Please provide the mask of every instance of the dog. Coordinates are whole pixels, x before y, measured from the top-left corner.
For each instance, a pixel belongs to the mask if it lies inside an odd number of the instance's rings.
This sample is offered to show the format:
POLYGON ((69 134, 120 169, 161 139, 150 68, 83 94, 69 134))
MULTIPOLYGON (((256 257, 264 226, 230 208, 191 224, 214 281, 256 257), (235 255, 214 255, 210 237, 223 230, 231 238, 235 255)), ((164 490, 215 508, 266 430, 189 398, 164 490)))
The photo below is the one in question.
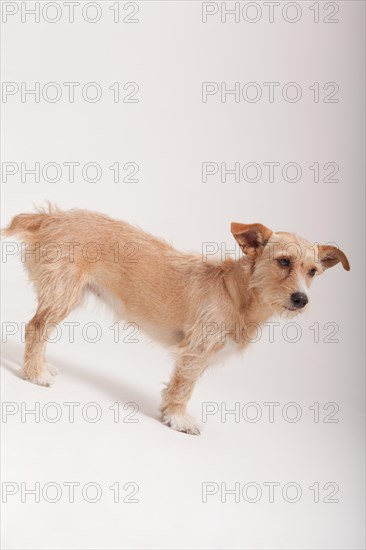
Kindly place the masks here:
POLYGON ((179 252, 169 244, 129 224, 98 213, 75 209, 66 211, 50 206, 35 212, 16 215, 3 233, 7 236, 15 235, 25 243, 25 263, 38 297, 38 309, 26 327, 26 343, 22 376, 33 383, 48 386, 54 381, 55 369, 46 365, 44 357, 46 338, 41 336, 48 324, 58 324, 81 303, 87 291, 94 293, 114 309, 119 319, 130 318, 153 339, 172 348, 176 363, 171 380, 164 390, 161 408, 162 421, 175 430, 195 435, 201 432, 186 410, 197 379, 214 360, 218 353, 230 344, 237 350, 244 350, 257 327, 275 315, 293 316, 304 310, 308 303, 309 288, 314 278, 339 262, 347 272, 351 268, 345 254, 335 246, 313 244, 292 233, 272 231, 260 223, 231 223, 231 232, 241 250, 239 258, 203 261, 201 255, 179 252))

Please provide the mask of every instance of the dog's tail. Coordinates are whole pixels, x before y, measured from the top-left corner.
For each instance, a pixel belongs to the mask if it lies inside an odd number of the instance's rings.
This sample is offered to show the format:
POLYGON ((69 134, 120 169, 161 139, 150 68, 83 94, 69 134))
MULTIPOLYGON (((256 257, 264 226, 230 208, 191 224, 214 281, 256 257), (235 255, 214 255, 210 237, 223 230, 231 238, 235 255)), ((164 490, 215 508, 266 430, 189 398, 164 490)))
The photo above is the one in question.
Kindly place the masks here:
POLYGON ((52 215, 59 211, 56 206, 49 203, 47 208, 38 208, 35 213, 23 213, 15 216, 11 221, 8 227, 4 228, 1 232, 2 236, 7 237, 14 235, 19 238, 23 238, 26 240, 37 232, 45 221, 50 219, 52 215))

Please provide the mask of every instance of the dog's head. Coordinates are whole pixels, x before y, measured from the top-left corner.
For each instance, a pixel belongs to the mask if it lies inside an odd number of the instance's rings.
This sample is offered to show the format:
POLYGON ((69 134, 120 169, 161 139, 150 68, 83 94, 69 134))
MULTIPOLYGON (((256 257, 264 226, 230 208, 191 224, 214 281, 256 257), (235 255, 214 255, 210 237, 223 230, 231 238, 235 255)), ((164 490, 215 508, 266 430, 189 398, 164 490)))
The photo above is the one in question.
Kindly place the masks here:
POLYGON ((286 313, 293 316, 303 310, 309 301, 309 288, 314 278, 340 262, 345 270, 350 271, 350 266, 348 260, 344 253, 336 246, 313 244, 302 238, 290 233, 282 232, 273 232, 261 224, 249 224, 231 223, 231 232, 241 248, 251 262, 250 288, 255 288, 261 300, 272 308, 275 313, 286 313))

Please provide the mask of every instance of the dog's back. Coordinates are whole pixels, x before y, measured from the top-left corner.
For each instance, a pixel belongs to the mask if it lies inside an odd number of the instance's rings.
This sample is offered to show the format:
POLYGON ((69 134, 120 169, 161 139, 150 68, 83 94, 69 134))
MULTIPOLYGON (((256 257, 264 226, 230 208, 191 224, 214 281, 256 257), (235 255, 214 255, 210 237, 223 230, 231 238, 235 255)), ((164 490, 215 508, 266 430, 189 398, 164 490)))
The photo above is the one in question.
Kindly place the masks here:
POLYGON ((181 334, 188 315, 196 315, 193 309, 194 297, 190 295, 196 293, 206 279, 203 271, 209 271, 209 266, 202 263, 200 256, 179 252, 167 243, 125 222, 113 219, 105 215, 78 209, 63 211, 52 206, 34 213, 17 215, 3 232, 5 236, 15 236, 26 243, 21 254, 37 292, 40 304, 49 309, 51 301, 55 305, 54 297, 60 296, 60 305, 67 306, 71 295, 70 308, 81 301, 85 291, 91 290, 111 305, 118 314, 123 311, 127 317, 139 323, 158 340, 167 342, 176 341, 176 335, 181 334))

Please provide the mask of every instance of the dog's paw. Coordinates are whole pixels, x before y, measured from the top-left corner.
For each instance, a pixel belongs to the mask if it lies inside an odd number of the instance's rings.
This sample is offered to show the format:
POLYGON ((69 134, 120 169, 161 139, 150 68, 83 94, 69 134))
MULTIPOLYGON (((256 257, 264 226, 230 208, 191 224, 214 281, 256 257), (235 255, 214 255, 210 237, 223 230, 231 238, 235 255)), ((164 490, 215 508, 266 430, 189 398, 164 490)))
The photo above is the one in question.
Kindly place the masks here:
POLYGON ((59 373, 59 369, 55 366, 51 364, 47 363, 47 369, 49 373, 53 376, 55 376, 59 373))
POLYGON ((54 380, 54 378, 50 373, 48 370, 44 370, 38 375, 34 376, 23 369, 20 374, 21 374, 21 377, 30 382, 34 384, 35 384, 48 387, 53 384, 54 380))
POLYGON ((192 435, 199 435, 200 431, 195 423, 193 418, 188 415, 184 415, 174 414, 165 413, 162 418, 163 423, 175 430, 186 433, 192 435))

